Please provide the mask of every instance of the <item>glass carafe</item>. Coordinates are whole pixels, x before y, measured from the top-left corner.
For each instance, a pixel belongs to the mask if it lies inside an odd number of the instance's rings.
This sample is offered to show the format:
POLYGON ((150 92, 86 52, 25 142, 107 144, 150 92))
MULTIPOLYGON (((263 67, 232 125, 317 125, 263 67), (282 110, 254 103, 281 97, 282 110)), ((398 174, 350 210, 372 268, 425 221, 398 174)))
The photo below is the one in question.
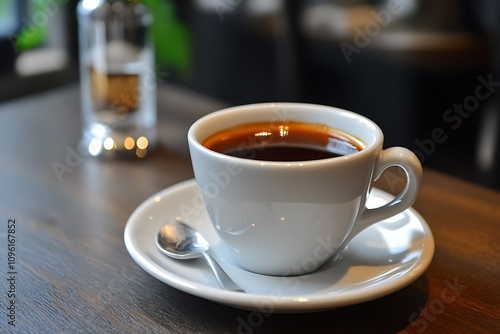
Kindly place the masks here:
POLYGON ((154 62, 154 49, 150 34, 150 27, 152 23, 152 17, 145 6, 138 1, 129 0, 81 0, 78 5, 77 11, 79 27, 81 102, 83 126, 82 146, 90 154, 96 156, 129 156, 144 157, 156 144, 156 95, 157 83, 154 62))

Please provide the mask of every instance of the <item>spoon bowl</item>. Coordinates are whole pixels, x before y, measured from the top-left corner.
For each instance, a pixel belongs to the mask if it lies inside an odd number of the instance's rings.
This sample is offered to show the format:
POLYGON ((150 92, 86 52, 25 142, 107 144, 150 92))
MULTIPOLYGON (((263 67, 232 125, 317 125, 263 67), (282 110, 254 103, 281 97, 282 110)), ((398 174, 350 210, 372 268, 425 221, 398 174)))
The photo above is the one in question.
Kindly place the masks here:
POLYGON ((183 222, 176 220, 172 220, 160 228, 156 238, 156 244, 159 250, 164 254, 172 258, 182 260, 192 259, 196 258, 203 257, 213 272, 220 287, 227 290, 244 292, 225 272, 209 253, 210 246, 208 242, 199 232, 183 222))
POLYGON ((209 245, 205 238, 198 232, 196 230, 181 222, 175 220, 162 226, 157 236, 157 245, 160 251, 168 256, 177 259, 190 259, 202 257, 202 253, 209 251, 209 245))

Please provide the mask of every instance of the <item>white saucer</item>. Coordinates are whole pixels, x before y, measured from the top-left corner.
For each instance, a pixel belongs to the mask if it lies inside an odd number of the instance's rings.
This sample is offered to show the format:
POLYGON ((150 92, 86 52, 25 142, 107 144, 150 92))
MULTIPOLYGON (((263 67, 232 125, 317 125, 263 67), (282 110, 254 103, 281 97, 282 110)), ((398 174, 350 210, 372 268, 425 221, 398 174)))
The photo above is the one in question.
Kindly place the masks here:
MULTIPOLYGON (((288 313, 311 312, 330 309, 368 301, 390 294, 408 285, 421 276, 430 264, 434 251, 434 239, 426 221, 413 209, 408 209, 403 213, 368 228, 352 240, 340 259, 335 262, 331 261, 316 272, 309 275, 297 277, 278 277, 259 275, 243 270, 226 255, 225 245, 221 243, 204 209, 194 180, 188 180, 161 191, 148 199, 135 210, 127 222, 124 234, 125 245, 132 258, 147 272, 161 281, 177 289, 209 300, 239 308, 267 313, 288 313), (201 259, 186 261, 170 259, 158 251, 155 244, 155 237, 160 227, 168 220, 178 218, 198 229, 211 244, 213 254, 235 282, 247 292, 241 293, 221 290, 208 266, 201 259)), ((390 201, 393 196, 374 188, 369 199, 369 207, 375 207, 390 201)))

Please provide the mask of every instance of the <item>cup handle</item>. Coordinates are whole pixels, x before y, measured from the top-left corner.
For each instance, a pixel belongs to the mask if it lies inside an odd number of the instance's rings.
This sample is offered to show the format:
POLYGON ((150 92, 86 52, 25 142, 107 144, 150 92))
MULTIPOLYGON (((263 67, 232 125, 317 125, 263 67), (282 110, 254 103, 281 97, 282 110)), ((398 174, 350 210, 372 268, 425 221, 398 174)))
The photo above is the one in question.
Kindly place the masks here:
POLYGON ((365 208, 360 217, 357 221, 352 231, 339 247, 339 251, 343 250, 346 245, 358 234, 365 229, 373 224, 401 213, 412 205, 415 201, 420 190, 423 173, 421 163, 415 154, 406 148, 400 147, 393 147, 381 151, 379 158, 374 169, 374 174, 373 181, 377 180, 388 167, 395 166, 401 167, 405 172, 407 180, 406 185, 402 192, 390 202, 380 207, 372 209, 365 208))

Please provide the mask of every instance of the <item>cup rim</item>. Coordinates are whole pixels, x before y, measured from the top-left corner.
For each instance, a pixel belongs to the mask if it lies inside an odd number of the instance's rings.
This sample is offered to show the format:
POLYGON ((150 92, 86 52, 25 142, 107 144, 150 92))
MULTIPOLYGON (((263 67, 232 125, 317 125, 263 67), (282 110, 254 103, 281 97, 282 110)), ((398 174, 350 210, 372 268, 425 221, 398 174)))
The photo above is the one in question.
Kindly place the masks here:
MULTIPOLYGON (((205 115, 195 121, 189 128, 187 136, 190 149, 195 148, 206 154, 222 159, 244 163, 251 165, 268 166, 316 165, 325 163, 326 161, 331 162, 349 161, 360 158, 373 153, 373 151, 382 148, 384 137, 383 133, 379 126, 373 121, 367 117, 352 111, 332 106, 308 103, 288 102, 265 102, 263 103, 257 103, 233 106, 218 110, 205 115), (204 146, 201 141, 197 138, 197 134, 202 125, 207 122, 219 118, 226 117, 231 114, 245 113, 252 109, 268 109, 271 108, 297 108, 322 110, 327 111, 333 111, 343 117, 355 118, 365 124, 369 124, 375 137, 372 143, 366 143, 366 147, 361 151, 348 155, 314 160, 294 161, 281 161, 255 160, 231 156, 212 150, 204 146)), ((250 121, 241 121, 235 122, 239 124, 244 124, 250 121)), ((338 129, 350 133, 350 132, 340 128, 338 129)), ((213 133, 220 130, 216 130, 211 132, 213 133)))

